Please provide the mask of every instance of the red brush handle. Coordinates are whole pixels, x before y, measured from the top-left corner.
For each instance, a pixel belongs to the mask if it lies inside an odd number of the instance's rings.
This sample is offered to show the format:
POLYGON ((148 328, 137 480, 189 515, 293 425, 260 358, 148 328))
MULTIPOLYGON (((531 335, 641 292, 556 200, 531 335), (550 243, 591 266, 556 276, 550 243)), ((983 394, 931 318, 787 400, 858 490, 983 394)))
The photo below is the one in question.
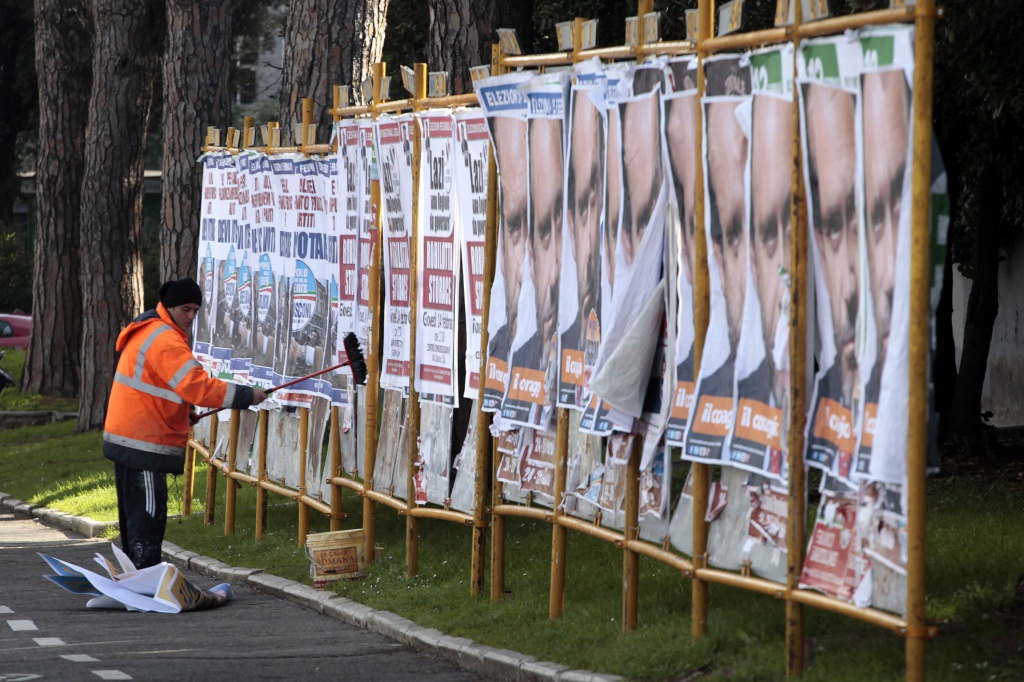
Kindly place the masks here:
MULTIPOLYGON (((347 360, 333 366, 290 381, 274 387, 264 390, 268 395, 281 389, 283 389, 320 375, 349 365, 349 361, 347 360)), ((195 419, 194 423, 203 418, 212 415, 229 408, 225 407, 221 407, 198 414, 195 419)))

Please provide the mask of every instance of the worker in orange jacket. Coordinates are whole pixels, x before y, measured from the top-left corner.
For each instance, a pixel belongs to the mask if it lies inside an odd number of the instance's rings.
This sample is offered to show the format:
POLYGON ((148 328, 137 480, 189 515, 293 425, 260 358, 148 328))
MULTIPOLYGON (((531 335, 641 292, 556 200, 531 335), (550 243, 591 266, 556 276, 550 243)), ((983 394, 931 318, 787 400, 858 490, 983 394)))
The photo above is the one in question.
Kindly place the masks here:
POLYGON ((192 406, 243 408, 262 403, 267 397, 263 390, 211 378, 191 353, 189 335, 195 317, 202 304, 202 291, 194 280, 188 278, 164 282, 159 291, 160 302, 155 309, 142 314, 120 333, 115 346, 120 355, 106 414, 103 449, 105 457, 114 462, 122 548, 138 569, 159 564, 167 514, 167 474, 182 474, 190 423, 196 416, 192 406))

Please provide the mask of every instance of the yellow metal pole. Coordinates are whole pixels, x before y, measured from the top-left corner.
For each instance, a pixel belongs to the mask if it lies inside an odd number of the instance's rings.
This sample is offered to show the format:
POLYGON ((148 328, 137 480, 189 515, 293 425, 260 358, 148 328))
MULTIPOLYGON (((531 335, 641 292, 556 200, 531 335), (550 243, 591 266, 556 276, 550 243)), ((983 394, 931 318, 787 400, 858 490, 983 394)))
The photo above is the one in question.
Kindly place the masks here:
MULTIPOLYGON (((409 288, 410 323, 409 334, 410 360, 409 375, 410 383, 408 397, 406 424, 408 454, 406 509, 411 510, 416 508, 416 495, 414 481, 419 450, 420 416, 419 396, 415 386, 416 380, 416 359, 418 300, 418 277, 414 275, 410 277, 409 288)), ((418 222, 422 208, 419 201, 421 181, 422 136, 418 121, 413 129, 413 188, 412 215, 410 239, 410 260, 418 273, 418 222)), ((419 518, 406 514, 406 577, 412 577, 418 574, 419 518)), ((427 91, 427 64, 417 62, 414 66, 414 100, 425 99, 427 91)))
POLYGON ((554 517, 552 523, 551 570, 550 579, 549 618, 553 620, 562 618, 564 610, 565 579, 566 571, 566 527, 558 523, 558 518, 564 514, 562 507, 565 490, 569 433, 569 414, 567 409, 562 408, 557 411, 558 415, 556 437, 556 459, 554 489, 554 517))
POLYGON ((623 578, 622 631, 629 632, 637 629, 639 592, 639 553, 629 548, 629 543, 637 540, 639 536, 639 469, 643 446, 641 435, 635 434, 627 467, 624 525, 624 537, 626 541, 623 551, 623 578))
POLYGON ((308 456, 309 436, 309 407, 302 407, 299 411, 300 420, 299 449, 299 482, 297 503, 298 507, 298 543, 300 547, 304 546, 309 529, 310 522, 309 515, 309 507, 302 498, 307 495, 307 476, 306 472, 308 456))
MULTIPOLYGON (((694 324, 695 328, 694 351, 695 376, 699 370, 709 318, 709 303, 710 299, 707 246, 704 224, 705 220, 703 158, 703 144, 698 144, 696 166, 696 228, 695 233, 694 324)), ((691 467, 693 472, 693 564, 696 569, 707 567, 707 549, 708 525, 705 520, 710 482, 710 465, 694 463, 691 467)), ((713 0, 699 0, 698 57, 700 61, 698 69, 698 103, 703 96, 705 88, 704 60, 708 54, 701 47, 702 42, 713 36, 713 0)), ((692 582, 692 633, 694 638, 702 639, 707 633, 707 583, 696 576, 696 570, 692 582)), ((703 140, 703 109, 699 104, 697 112, 698 139, 703 140)))
POLYGON ((213 525, 216 505, 217 475, 217 468, 212 462, 216 448, 219 422, 215 415, 210 426, 211 441, 210 454, 210 461, 208 465, 207 474, 206 505, 204 517, 204 525, 208 527, 213 525))
MULTIPOLYGON (((803 461, 806 411, 807 330, 809 280, 808 275, 808 227, 803 181, 798 88, 793 89, 793 127, 790 280, 790 400, 789 431, 787 444, 789 477, 787 521, 787 587, 790 594, 798 589, 803 560, 806 520, 806 492, 805 469, 803 461)), ((805 660, 804 643, 804 605, 787 597, 786 604, 786 675, 790 677, 802 675, 805 660)), ((802 3, 795 3, 795 27, 802 23, 802 3)), ((798 50, 800 41, 798 33, 794 43, 798 50)), ((799 58, 794 49, 794 60, 799 58)))
MULTIPOLYGON (((379 181, 374 180, 371 184, 371 203, 377 209, 373 228, 377 234, 376 245, 373 251, 369 273, 369 290, 368 305, 373 311, 371 330, 366 356, 368 375, 365 394, 364 483, 365 490, 372 490, 376 461, 378 438, 377 418, 379 377, 379 338, 381 326, 380 285, 380 273, 382 253, 382 240, 380 236, 380 208, 381 202, 379 181)), ((365 542, 365 556, 368 564, 374 560, 375 534, 375 516, 376 504, 372 498, 363 496, 363 526, 365 542)), ((374 106, 379 103, 380 81, 385 75, 385 63, 373 63, 372 89, 371 116, 375 119, 377 115, 374 106)))
MULTIPOLYGON (((257 451, 257 480, 261 483, 267 479, 267 454, 269 414, 267 410, 260 410, 257 451)), ((256 490, 255 519, 255 539, 258 541, 262 539, 265 531, 268 493, 262 486, 258 484, 256 490)))
POLYGON ((232 536, 234 531, 237 496, 236 496, 238 484, 230 475, 236 470, 236 462, 239 430, 240 424, 240 410, 231 410, 229 425, 230 429, 226 471, 226 483, 224 529, 224 536, 232 536))
POLYGON ((929 331, 930 212, 934 37, 936 9, 934 0, 918 0, 916 6, 915 32, 914 103, 912 191, 910 323, 907 480, 908 520, 906 675, 908 681, 925 680, 925 640, 926 636, 925 585, 926 489, 925 484, 927 449, 929 331))

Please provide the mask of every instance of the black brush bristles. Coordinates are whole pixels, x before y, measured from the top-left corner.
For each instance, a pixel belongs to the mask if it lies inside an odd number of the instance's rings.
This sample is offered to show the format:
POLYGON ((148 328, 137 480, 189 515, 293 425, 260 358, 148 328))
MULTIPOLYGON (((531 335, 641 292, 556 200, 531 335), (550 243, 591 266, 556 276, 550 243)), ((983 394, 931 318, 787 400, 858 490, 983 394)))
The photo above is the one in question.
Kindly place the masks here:
POLYGON ((343 342, 350 368, 356 383, 360 385, 365 385, 367 378, 367 368, 365 359, 358 340, 354 333, 350 332, 345 337, 343 342))

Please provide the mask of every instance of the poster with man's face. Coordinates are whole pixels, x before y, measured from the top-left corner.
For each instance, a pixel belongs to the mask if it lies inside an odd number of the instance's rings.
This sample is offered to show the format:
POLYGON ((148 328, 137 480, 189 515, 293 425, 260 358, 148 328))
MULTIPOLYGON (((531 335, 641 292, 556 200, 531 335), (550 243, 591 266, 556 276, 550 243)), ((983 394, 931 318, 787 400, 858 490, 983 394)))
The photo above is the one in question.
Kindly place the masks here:
POLYGON ((518 330, 518 308, 523 269, 526 261, 528 200, 527 155, 527 99, 518 86, 532 78, 532 74, 520 72, 481 80, 474 83, 481 109, 487 120, 498 173, 499 222, 498 227, 497 265, 492 285, 488 318, 488 351, 484 368, 485 396, 481 408, 486 412, 499 412, 508 381, 511 346, 518 330))
POLYGON ((861 255, 861 221, 859 216, 856 112, 858 97, 859 45, 833 39, 808 42, 801 47, 801 116, 810 237, 817 291, 817 317, 822 349, 809 416, 805 458, 808 464, 845 478, 850 475, 856 438, 857 417, 863 398, 861 394, 861 355, 858 349, 863 323, 861 255))
POLYGON ((789 283, 792 199, 792 163, 794 132, 792 49, 787 46, 756 52, 751 55, 754 88, 751 109, 749 232, 750 274, 748 278, 743 325, 735 367, 736 379, 736 412, 727 461, 735 466, 780 480, 785 478, 789 409, 789 283))
POLYGON ((751 91, 750 67, 737 56, 730 55, 705 61, 706 87, 703 104, 704 131, 705 218, 710 290, 710 315, 698 380, 695 407, 690 416, 682 457, 698 461, 714 461, 722 458, 724 442, 732 429, 735 403, 735 364, 743 322, 749 266, 748 206, 746 181, 749 158, 749 141, 746 133, 751 91))
POLYGON ((586 407, 590 393, 587 387, 596 359, 597 343, 588 344, 591 338, 599 339, 602 291, 601 270, 601 239, 605 214, 606 116, 603 86, 574 86, 570 98, 571 106, 568 122, 568 145, 564 196, 565 210, 563 249, 562 277, 559 304, 560 351, 558 405, 581 410, 586 407))
POLYGON ((563 130, 565 106, 564 82, 560 76, 539 76, 524 87, 529 107, 527 126, 527 159, 528 169, 526 259, 516 320, 516 332, 513 338, 508 384, 501 411, 502 418, 513 424, 546 429, 554 403, 558 361, 557 321, 564 211, 564 187, 563 130))
POLYGON ((676 383, 665 436, 667 444, 682 446, 686 428, 695 399, 693 287, 696 264, 696 175, 698 155, 699 105, 696 89, 696 59, 686 58, 670 62, 674 86, 673 91, 665 95, 665 133, 664 140, 670 175, 670 198, 678 227, 677 256, 679 261, 677 290, 678 312, 676 323, 676 383))

